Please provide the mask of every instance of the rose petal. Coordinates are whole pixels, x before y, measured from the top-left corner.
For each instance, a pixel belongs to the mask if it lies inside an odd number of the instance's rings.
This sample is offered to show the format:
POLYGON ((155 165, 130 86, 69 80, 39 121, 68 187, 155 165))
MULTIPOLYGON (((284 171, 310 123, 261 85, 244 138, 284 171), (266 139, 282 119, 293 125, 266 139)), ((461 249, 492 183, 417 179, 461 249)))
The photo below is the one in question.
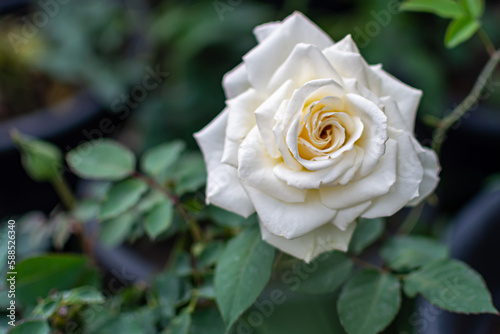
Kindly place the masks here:
POLYGON ((348 226, 344 232, 332 224, 327 224, 307 234, 292 240, 287 239, 275 235, 266 229, 265 225, 261 223, 260 225, 263 240, 284 252, 301 259, 308 263, 321 253, 327 252, 333 250, 347 251, 349 243, 357 223, 353 223, 348 226))
POLYGON ((203 153, 208 173, 206 195, 207 204, 211 203, 225 209, 246 217, 255 212, 254 207, 239 180, 237 174, 237 169, 231 166, 221 163, 224 142, 225 130, 227 124, 228 114, 228 110, 226 109, 221 113, 215 119, 199 132, 194 134, 194 136, 203 153))
POLYGON ((329 208, 339 210, 351 207, 367 201, 374 200, 379 197, 388 193, 396 181, 397 176, 396 173, 397 141, 389 139, 386 144, 386 152, 374 170, 369 174, 355 182, 351 182, 344 185, 340 185, 332 187, 320 188, 321 202, 329 208))
POLYGON ((308 81, 320 79, 332 79, 341 84, 342 84, 342 79, 335 69, 332 66, 328 60, 317 46, 309 44, 300 43, 295 46, 290 54, 274 73, 270 79, 268 86, 268 91, 274 91, 286 81, 291 80, 295 83, 295 88, 299 88, 308 81))
POLYGON ((419 195, 419 188, 424 174, 424 170, 412 142, 412 135, 405 131, 400 131, 389 128, 389 132, 390 138, 396 140, 398 145, 397 152, 397 178, 390 192, 373 200, 372 206, 361 216, 367 218, 374 218, 378 217, 391 216, 407 204, 411 200, 419 195))
POLYGON ((439 177, 440 167, 438 158, 436 153, 432 150, 421 146, 415 138, 411 138, 418 155, 424 169, 424 173, 422 181, 420 184, 418 192, 419 192, 419 196, 409 201, 408 205, 413 206, 420 204, 429 194, 433 192, 437 185, 440 179, 439 177))
POLYGON ((297 238, 333 220, 336 214, 336 211, 328 208, 323 205, 319 198, 319 194, 317 190, 308 190, 304 203, 289 203, 281 201, 271 196, 256 188, 244 184, 246 190, 254 205, 263 225, 273 234, 279 236, 289 239, 297 238))
POLYGON ((247 67, 248 75, 251 85, 263 94, 268 94, 267 87, 271 77, 276 70, 285 60, 298 43, 305 43, 315 45, 321 49, 333 44, 330 38, 319 28, 302 14, 298 12, 296 12, 283 20, 281 24, 274 29, 270 35, 243 57, 245 63, 247 67))
POLYGON ((254 127, 242 143, 239 149, 238 175, 244 184, 254 187, 264 192, 268 195, 285 202, 293 203, 298 202, 304 202, 306 197, 306 191, 300 189, 287 186, 286 183, 278 179, 272 172, 273 167, 281 160, 271 158, 267 153, 266 149, 260 137, 257 127, 254 127))
POLYGON ((258 42, 260 43, 262 42, 268 37, 280 26, 281 26, 282 22, 278 21, 274 21, 276 22, 269 22, 258 26, 254 28, 253 32, 258 42))
MULTIPOLYGON (((294 86, 292 81, 288 80, 279 88, 265 101, 259 106, 255 112, 255 118, 262 139, 270 156, 274 158, 278 158, 281 156, 276 143, 273 132, 273 128, 276 122, 275 117, 276 113, 280 110, 282 103, 290 98, 293 92, 294 86)), ((286 104, 284 104, 282 108, 286 108, 286 104)))
POLYGON ((365 212, 367 208, 371 205, 371 200, 357 205, 352 207, 347 208, 340 210, 338 210, 337 214, 332 223, 341 230, 344 231, 364 212, 365 212))
POLYGON ((363 134, 356 144, 360 146, 364 149, 365 155, 360 170, 360 176, 363 176, 367 174, 377 165, 385 150, 385 143, 387 139, 387 117, 379 107, 367 99, 355 94, 346 94, 345 99, 346 110, 361 118, 361 120, 364 126, 363 134))
POLYGON ((370 75, 369 78, 370 83, 369 86, 373 92, 380 97, 389 96, 396 102, 406 124, 406 129, 414 129, 414 125, 415 117, 419 102, 423 92, 407 85, 385 72, 379 64, 375 66, 370 66, 371 72, 375 75, 370 75))
POLYGON ((230 99, 242 93, 251 87, 248 78, 246 67, 244 63, 241 63, 233 69, 224 75, 222 83, 226 98, 230 99))
POLYGON ((251 88, 234 98, 226 101, 228 112, 228 116, 227 125, 225 130, 226 134, 222 162, 237 167, 238 152, 238 148, 241 142, 255 125, 255 118, 254 113, 261 101, 254 89, 251 88))

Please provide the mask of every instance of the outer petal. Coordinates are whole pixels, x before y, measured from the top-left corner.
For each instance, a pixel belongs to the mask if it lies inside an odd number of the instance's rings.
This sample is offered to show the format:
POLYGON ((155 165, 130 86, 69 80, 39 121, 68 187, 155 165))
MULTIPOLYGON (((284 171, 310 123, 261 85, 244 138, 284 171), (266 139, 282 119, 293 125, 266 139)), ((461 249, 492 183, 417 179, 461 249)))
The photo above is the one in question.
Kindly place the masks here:
POLYGON ((397 159, 397 180, 389 193, 374 200, 372 206, 361 216, 367 218, 373 218, 386 216, 390 216, 406 205, 411 200, 419 196, 419 190, 420 184, 423 178, 424 170, 412 142, 412 135, 405 131, 398 131, 390 128, 390 138, 394 138, 398 142, 397 159))
POLYGON ((330 38, 319 28, 302 14, 297 12, 284 19, 281 24, 274 29, 271 34, 258 45, 243 57, 248 71, 249 80, 252 86, 263 94, 267 94, 267 87, 271 77, 276 70, 284 61, 298 43, 305 43, 315 45, 321 49, 329 46, 333 44, 330 38))
POLYGON ((318 192, 315 190, 309 190, 304 203, 289 203, 281 201, 251 186, 245 185, 245 188, 253 203, 263 225, 273 234, 288 239, 296 238, 308 233, 333 220, 337 211, 325 207, 320 201, 318 192))
POLYGON ((286 183, 280 180, 274 175, 272 171, 275 165, 280 162, 280 159, 274 159, 269 156, 259 134, 257 127, 254 127, 250 132, 241 145, 239 151, 238 176, 245 185, 249 185, 262 191, 268 195, 285 202, 294 203, 305 201, 307 191, 287 186, 286 183))
POLYGON ((250 84, 248 80, 248 76, 246 67, 243 62, 236 67, 232 70, 226 73, 223 78, 223 82, 222 82, 226 98, 230 99, 242 93, 250 88, 250 84))
POLYGON ((274 21, 276 22, 269 22, 258 26, 254 28, 253 32, 258 42, 261 43, 268 37, 280 26, 281 26, 282 22, 278 21, 274 21))
POLYGON ((340 230, 334 225, 329 223, 311 232, 293 240, 289 240, 275 235, 268 231, 263 223, 260 224, 263 240, 264 240, 275 247, 295 257, 302 259, 306 262, 309 262, 322 253, 333 250, 347 251, 352 234, 357 224, 353 223, 348 226, 345 231, 340 230))
POLYGON ((282 64, 277 69, 270 79, 268 86, 268 91, 274 91, 286 81, 291 80, 295 83, 295 88, 299 88, 308 81, 320 79, 332 79, 341 84, 343 80, 328 60, 317 46, 309 44, 300 43, 295 46, 290 54, 282 64))
POLYGON ((422 181, 419 187, 419 196, 411 200, 407 205, 417 205, 433 191, 436 187, 439 181, 439 177, 440 167, 437 155, 433 150, 423 147, 419 144, 415 138, 412 138, 416 151, 424 169, 424 173, 422 181))
POLYGON ((413 130, 414 126, 415 116, 422 93, 423 92, 407 85, 385 72, 380 65, 370 67, 372 73, 369 77, 370 85, 370 89, 380 97, 389 96, 396 102, 404 120, 407 129, 413 130))
POLYGON ((251 88, 234 98, 226 102, 228 111, 228 116, 227 125, 225 130, 226 134, 225 140, 224 151, 222 159, 222 163, 227 163, 237 167, 238 152, 238 148, 241 142, 255 125, 255 119, 254 112, 259 105, 261 100, 257 95, 254 89, 251 88))
POLYGON ((237 176, 237 171, 234 167, 221 163, 223 150, 225 129, 227 124, 228 112, 226 108, 222 113, 218 115, 215 119, 199 132, 194 135, 203 153, 208 173, 206 194, 207 198, 207 204, 211 203, 225 209, 246 217, 255 212, 254 207, 239 180, 237 176))
POLYGON ((330 208, 339 210, 357 205, 367 201, 374 200, 379 197, 389 193, 397 178, 396 172, 397 154, 397 141, 389 139, 386 144, 387 148, 386 153, 380 160, 379 164, 371 173, 355 182, 351 182, 343 186, 339 185, 320 189, 321 199, 324 204, 330 208))
POLYGON ((338 211, 337 214, 332 223, 337 227, 343 231, 345 231, 365 210, 371 205, 371 201, 368 201, 349 208, 346 208, 338 211))

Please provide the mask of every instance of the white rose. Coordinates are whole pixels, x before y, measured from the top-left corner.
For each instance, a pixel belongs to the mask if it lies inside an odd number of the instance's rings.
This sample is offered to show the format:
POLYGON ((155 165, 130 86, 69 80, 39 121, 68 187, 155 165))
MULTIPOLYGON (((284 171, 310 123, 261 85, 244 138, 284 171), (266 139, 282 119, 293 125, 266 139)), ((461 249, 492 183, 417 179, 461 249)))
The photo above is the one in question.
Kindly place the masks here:
POLYGON ((254 31, 259 44, 243 57, 243 63, 225 75, 223 83, 227 100, 225 110, 195 136, 203 152, 208 170, 207 202, 244 216, 257 212, 260 222, 263 239, 274 246, 296 257, 309 261, 319 254, 334 249, 346 251, 358 217, 372 218, 392 215, 406 205, 416 205, 437 186, 439 167, 436 154, 418 143, 413 134, 415 114, 422 92, 404 84, 386 73, 380 65, 368 66, 349 35, 335 45, 326 34, 300 13, 295 13, 281 22, 268 23, 257 27, 254 31))

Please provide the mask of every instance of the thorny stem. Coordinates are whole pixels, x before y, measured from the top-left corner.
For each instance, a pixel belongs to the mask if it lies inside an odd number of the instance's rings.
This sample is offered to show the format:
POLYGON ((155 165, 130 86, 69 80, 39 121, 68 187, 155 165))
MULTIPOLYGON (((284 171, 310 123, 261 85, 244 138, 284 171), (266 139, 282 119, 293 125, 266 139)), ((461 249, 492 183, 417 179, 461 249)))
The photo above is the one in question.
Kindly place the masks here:
POLYGON ((181 215, 188 225, 192 236, 195 241, 200 243, 204 243, 204 238, 200 228, 197 223, 196 220, 191 217, 182 204, 177 196, 173 195, 169 190, 164 187, 155 180, 141 173, 136 171, 132 176, 136 178, 142 180, 148 184, 149 186, 154 187, 159 190, 167 196, 172 202, 181 215))
POLYGON ((494 71, 500 60, 500 49, 493 52, 489 60, 481 72, 472 89, 468 96, 448 115, 438 122, 437 127, 434 132, 431 146, 436 152, 439 155, 443 143, 446 138, 446 134, 450 127, 464 115, 479 99, 488 81, 494 72, 494 71))

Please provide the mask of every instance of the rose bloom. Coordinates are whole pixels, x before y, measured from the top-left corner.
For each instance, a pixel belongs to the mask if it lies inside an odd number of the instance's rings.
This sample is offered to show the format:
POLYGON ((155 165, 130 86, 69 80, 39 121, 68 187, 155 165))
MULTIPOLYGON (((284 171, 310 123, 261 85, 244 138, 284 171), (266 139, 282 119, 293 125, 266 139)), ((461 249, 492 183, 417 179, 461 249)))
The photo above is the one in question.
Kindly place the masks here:
POLYGON ((207 189, 207 202, 246 217, 257 211, 263 239, 277 248, 296 257, 309 261, 320 253, 334 249, 346 251, 358 217, 373 218, 392 215, 406 205, 416 205, 432 192, 438 183, 439 164, 435 152, 420 145, 413 135, 414 119, 422 92, 404 84, 385 72, 380 65, 371 66, 366 63, 350 36, 335 43, 320 29, 300 13, 296 12, 281 22, 273 22, 256 27, 254 32, 259 44, 245 55, 241 64, 224 76, 223 85, 227 99, 225 109, 209 125, 194 135, 204 155, 208 172, 207 189))

